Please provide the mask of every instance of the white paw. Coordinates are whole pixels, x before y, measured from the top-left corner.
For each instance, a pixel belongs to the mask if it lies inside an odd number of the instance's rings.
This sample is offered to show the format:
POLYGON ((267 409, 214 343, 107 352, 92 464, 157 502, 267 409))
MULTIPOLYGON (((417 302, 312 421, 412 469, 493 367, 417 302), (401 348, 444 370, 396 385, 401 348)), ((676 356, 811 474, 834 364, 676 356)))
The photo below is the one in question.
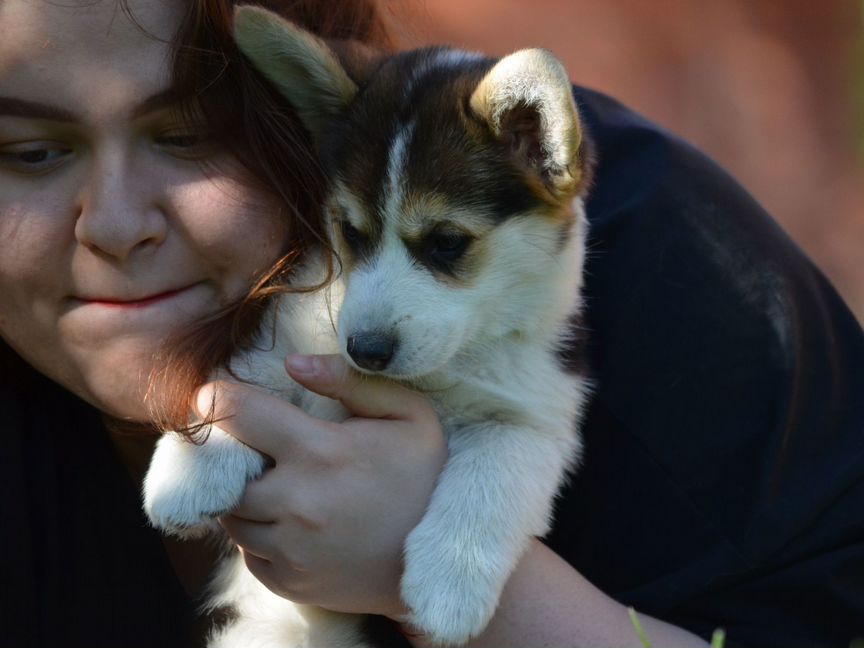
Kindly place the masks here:
POLYGON ((466 542, 450 529, 438 534, 422 522, 406 540, 405 567, 401 584, 402 598, 411 611, 408 623, 431 639, 434 643, 444 645, 461 645, 482 632, 494 614, 509 568, 476 543, 466 542))
POLYGON ((198 445, 186 441, 175 434, 165 434, 158 443, 144 482, 144 509, 152 524, 164 532, 184 538, 201 536, 216 528, 215 518, 233 509, 239 503, 248 481, 257 478, 263 472, 265 461, 262 455, 213 426, 205 443, 198 445))

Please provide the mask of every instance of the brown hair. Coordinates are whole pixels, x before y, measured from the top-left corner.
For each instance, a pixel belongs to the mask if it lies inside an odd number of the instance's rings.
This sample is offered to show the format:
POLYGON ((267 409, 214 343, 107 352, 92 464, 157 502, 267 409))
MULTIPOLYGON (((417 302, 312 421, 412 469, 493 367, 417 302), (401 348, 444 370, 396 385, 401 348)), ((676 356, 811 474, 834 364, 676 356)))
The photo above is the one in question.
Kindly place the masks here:
MULTIPOLYGON (((190 423, 192 397, 215 369, 225 365, 236 349, 250 345, 268 299, 276 292, 312 290, 321 286, 287 286, 289 274, 312 246, 329 246, 320 216, 325 181, 308 136, 290 106, 238 51, 231 36, 235 0, 191 0, 188 11, 174 39, 174 86, 182 96, 192 96, 206 123, 255 179, 261 190, 275 197, 291 229, 281 258, 260 278, 245 297, 177 335, 166 344, 157 357, 158 370, 152 377, 147 401, 156 426, 163 430, 173 429, 191 435, 203 428, 190 423)), ((284 16, 324 38, 356 40, 386 50, 391 47, 384 24, 372 0, 243 0, 242 4, 256 4, 284 16)), ((328 277, 333 277, 332 259, 328 265, 328 277)))

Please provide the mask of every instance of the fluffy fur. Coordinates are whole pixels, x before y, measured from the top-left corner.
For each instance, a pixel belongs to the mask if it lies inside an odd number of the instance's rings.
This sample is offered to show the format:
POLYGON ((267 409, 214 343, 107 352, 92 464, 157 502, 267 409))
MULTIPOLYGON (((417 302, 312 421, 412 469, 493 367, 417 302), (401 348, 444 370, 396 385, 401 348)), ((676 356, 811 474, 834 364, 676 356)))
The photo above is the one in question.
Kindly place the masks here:
MULTIPOLYGON (((401 595, 411 611, 410 624, 441 644, 461 644, 482 631, 494 612, 504 584, 533 536, 542 536, 549 528, 554 496, 581 451, 577 428, 587 391, 587 381, 562 369, 559 353, 572 317, 578 310, 586 228, 582 200, 590 172, 586 146, 566 73, 553 55, 541 50, 524 50, 499 61, 440 47, 381 58, 366 53, 343 66, 338 55, 345 44, 327 44, 262 9, 240 8, 236 16, 235 38, 246 55, 291 101, 314 138, 332 185, 326 209, 345 272, 332 287, 314 294, 287 294, 274 301, 255 349, 234 357, 230 367, 235 377, 263 387, 323 418, 342 420, 346 415, 340 404, 307 392, 287 378, 281 361, 289 353, 340 353, 359 371, 389 377, 429 394, 447 437, 449 457, 423 519, 406 540, 401 595)), ((145 482, 145 509, 156 527, 183 537, 212 530, 212 519, 236 506, 247 482, 265 470, 261 456, 214 426, 205 444, 193 445, 170 433, 160 440, 145 482)), ((250 575, 235 553, 225 561, 213 583, 211 604, 234 606, 238 618, 211 637, 211 648, 360 648, 367 645, 359 632, 359 618, 293 604, 270 593, 250 575)), ((312 259, 299 280, 315 281, 321 265, 312 259)))

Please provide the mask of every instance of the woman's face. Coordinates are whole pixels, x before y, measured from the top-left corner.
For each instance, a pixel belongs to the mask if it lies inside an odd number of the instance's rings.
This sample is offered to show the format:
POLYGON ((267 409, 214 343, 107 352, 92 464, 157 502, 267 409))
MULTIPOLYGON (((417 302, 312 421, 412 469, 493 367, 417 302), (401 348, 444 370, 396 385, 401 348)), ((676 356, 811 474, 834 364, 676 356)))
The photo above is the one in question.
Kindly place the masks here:
POLYGON ((244 183, 236 165, 210 145, 201 125, 181 120, 176 110, 180 99, 170 93, 170 41, 185 8, 183 2, 129 1, 135 19, 151 36, 130 20, 114 0, 56 3, 51 0, 1 0, 0 5, 0 193, 0 335, 37 369, 109 414, 126 418, 141 418, 145 411, 141 400, 155 351, 171 332, 245 293, 255 275, 277 259, 287 235, 271 200, 244 183))

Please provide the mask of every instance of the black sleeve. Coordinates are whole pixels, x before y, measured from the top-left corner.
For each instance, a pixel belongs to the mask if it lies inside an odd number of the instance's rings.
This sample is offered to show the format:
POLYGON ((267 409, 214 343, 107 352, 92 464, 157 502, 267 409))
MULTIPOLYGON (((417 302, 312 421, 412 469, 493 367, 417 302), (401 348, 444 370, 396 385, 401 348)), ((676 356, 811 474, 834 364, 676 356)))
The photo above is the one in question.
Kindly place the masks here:
POLYGON ((137 490, 117 458, 105 432, 99 413, 22 363, 0 339, 0 555, 0 648, 193 648, 201 643, 195 606, 176 579, 157 532, 145 523, 137 490))
POLYGON ((851 639, 864 636, 864 337, 860 326, 826 280, 740 186, 703 155, 603 95, 578 89, 575 96, 597 145, 599 165, 588 207, 590 228, 586 291, 589 363, 597 389, 584 426, 585 462, 561 498, 556 525, 547 543, 597 585, 620 601, 708 637, 716 626, 726 628, 730 645, 769 647, 849 646, 851 639))

